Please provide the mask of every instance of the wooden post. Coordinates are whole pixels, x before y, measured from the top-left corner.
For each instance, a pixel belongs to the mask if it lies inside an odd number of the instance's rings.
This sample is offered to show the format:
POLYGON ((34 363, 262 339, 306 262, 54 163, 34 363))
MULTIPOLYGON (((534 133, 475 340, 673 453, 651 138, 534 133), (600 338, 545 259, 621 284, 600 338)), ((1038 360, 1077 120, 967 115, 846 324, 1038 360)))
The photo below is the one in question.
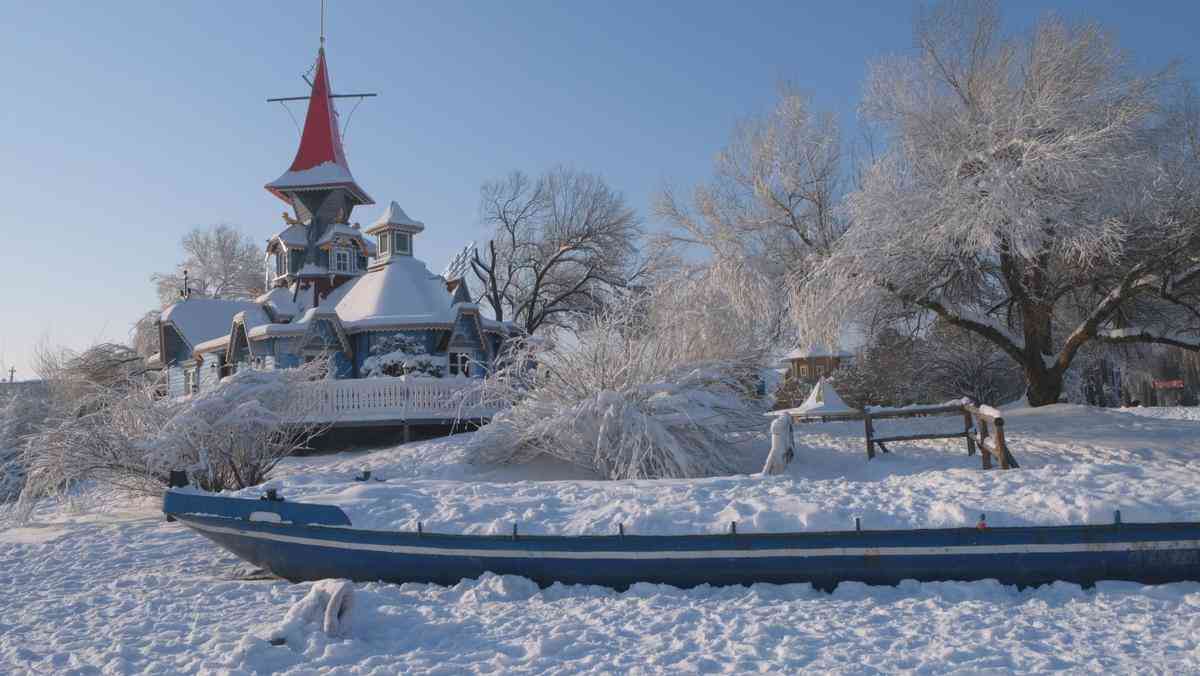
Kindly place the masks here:
POLYGON ((982 464, 982 469, 992 469, 991 451, 989 450, 987 437, 989 432, 986 418, 980 415, 979 420, 979 442, 978 444, 981 456, 982 464))
POLYGON ((875 454, 874 450, 873 433, 873 427, 870 413, 868 408, 864 407, 863 411, 864 417, 865 436, 866 450, 869 460, 874 458, 875 454))
POLYGON ((964 432, 966 441, 968 456, 974 455, 975 451, 975 442, 971 435, 973 426, 973 422, 971 414, 968 410, 964 409, 963 411, 964 425, 964 432))
POLYGON ((1004 420, 998 417, 995 421, 995 434, 996 448, 997 452, 1000 456, 1001 468, 1004 469, 1018 468, 1019 466, 1009 451, 1007 447, 1004 429, 1004 420))

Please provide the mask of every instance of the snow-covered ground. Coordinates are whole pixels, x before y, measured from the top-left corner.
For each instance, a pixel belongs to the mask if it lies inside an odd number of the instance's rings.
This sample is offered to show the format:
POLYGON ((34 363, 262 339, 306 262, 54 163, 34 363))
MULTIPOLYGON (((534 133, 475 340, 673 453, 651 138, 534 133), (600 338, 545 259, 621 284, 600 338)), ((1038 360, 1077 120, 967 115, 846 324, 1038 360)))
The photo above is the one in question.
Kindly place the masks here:
MULTIPOLYGON (((17 527, 0 520, 0 596, 11 610, 0 615, 0 673, 254 672, 332 670, 344 673, 606 671, 620 672, 745 671, 1075 671, 1200 673, 1200 583, 1153 586, 1107 582, 1090 591, 1062 584, 1022 592, 993 583, 906 584, 894 589, 845 584, 830 596, 801 585, 682 590, 646 584, 621 593, 599 588, 557 586, 544 590, 521 578, 487 576, 451 587, 358 584, 350 638, 329 638, 310 625, 296 630, 287 645, 273 647, 268 640, 312 585, 253 578, 248 566, 175 524, 166 524, 153 504, 127 504, 100 492, 75 510, 44 503, 33 524, 17 527)), ((419 519, 428 528, 450 532, 500 532, 519 520, 523 532, 612 533, 620 522, 631 532, 721 531, 735 519, 741 531, 842 529, 861 516, 867 528, 973 524, 982 512, 993 525, 1107 522, 1118 508, 1126 521, 1200 519, 1200 426, 1182 411, 1170 417, 1057 405, 1037 410, 1007 410, 1009 442, 1022 470, 983 472, 957 441, 893 445, 893 453, 866 463, 859 423, 798 426, 798 460, 780 477, 738 476, 691 481, 601 482, 572 467, 546 462, 534 467, 475 467, 464 463, 463 437, 375 451, 288 460, 277 474, 287 498, 340 504, 360 526, 412 528, 419 519), (351 478, 365 468, 387 481, 360 483, 351 478)), ((928 419, 904 426, 953 428, 954 419, 928 419)), ((746 454, 747 470, 761 464, 765 451, 759 444, 746 454)))

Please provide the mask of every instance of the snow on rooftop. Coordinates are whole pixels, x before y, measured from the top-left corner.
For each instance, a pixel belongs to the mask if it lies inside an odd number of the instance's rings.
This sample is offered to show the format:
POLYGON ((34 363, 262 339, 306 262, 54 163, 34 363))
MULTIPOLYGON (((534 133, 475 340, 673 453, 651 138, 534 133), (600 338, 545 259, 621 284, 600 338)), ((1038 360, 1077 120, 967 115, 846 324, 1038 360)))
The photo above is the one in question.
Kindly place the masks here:
POLYGON ((855 409, 850 408, 841 398, 833 387, 826 379, 822 378, 814 387, 803 404, 785 412, 795 415, 824 415, 854 413, 855 409))
POLYGON ((303 247, 307 245, 307 237, 305 225, 299 224, 293 224, 275 236, 275 238, 281 241, 288 246, 303 247))
POLYGON ((283 287, 277 287, 255 299, 256 303, 268 307, 273 314, 277 317, 292 317, 298 315, 300 311, 293 299, 291 290, 283 287))
POLYGON ((371 239, 364 236, 362 231, 347 224, 332 224, 317 242, 317 246, 322 246, 333 242, 335 238, 339 236, 353 239, 363 244, 368 256, 373 256, 375 252, 375 246, 371 239))
POLYGON ((254 302, 201 298, 189 298, 176 303, 167 308, 162 314, 161 321, 165 323, 171 323, 192 348, 219 337, 228 335, 233 317, 241 312, 262 312, 254 302))
POLYGON ((812 343, 806 346, 797 347, 785 355, 784 360, 824 357, 848 357, 852 355, 839 348, 831 350, 829 347, 822 343, 812 343))
POLYGON ((390 264, 372 270, 355 280, 352 286, 336 303, 337 313, 344 323, 360 323, 368 320, 371 325, 424 322, 447 323, 453 321, 454 315, 451 308, 452 296, 447 290, 443 278, 430 272, 422 261, 408 256, 394 257, 390 264))
POLYGON ((356 183, 348 168, 332 161, 327 161, 308 169, 296 171, 287 171, 274 181, 267 184, 268 188, 281 189, 326 186, 330 186, 356 183))
POLYGON ((411 232, 422 232, 425 228, 424 223, 411 218, 406 213, 395 201, 391 201, 389 205, 382 214, 371 227, 372 230, 386 226, 401 226, 411 232))

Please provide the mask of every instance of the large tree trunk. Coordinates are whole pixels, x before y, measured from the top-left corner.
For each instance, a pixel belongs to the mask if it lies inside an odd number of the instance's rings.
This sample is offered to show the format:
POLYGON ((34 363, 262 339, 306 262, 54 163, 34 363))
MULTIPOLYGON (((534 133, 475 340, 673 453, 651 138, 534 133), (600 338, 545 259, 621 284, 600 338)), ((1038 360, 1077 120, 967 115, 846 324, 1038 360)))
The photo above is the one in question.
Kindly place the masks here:
POLYGON ((1027 382, 1026 394, 1029 405, 1034 407, 1053 404, 1058 401, 1063 389, 1063 374, 1056 369, 1047 369, 1043 367, 1031 368, 1027 366, 1024 371, 1027 382))
MULTIPOLYGON (((1051 323, 1053 308, 1048 304, 1027 300, 1019 305, 1023 326, 1025 357, 1023 367, 1027 382, 1027 399, 1030 406, 1041 406, 1056 403, 1061 395, 1063 386, 1063 371, 1056 367, 1048 367, 1045 358, 1053 354, 1053 345, 1051 323)), ((1040 294, 1041 280, 1039 274, 1030 275, 1030 285, 1040 294)))

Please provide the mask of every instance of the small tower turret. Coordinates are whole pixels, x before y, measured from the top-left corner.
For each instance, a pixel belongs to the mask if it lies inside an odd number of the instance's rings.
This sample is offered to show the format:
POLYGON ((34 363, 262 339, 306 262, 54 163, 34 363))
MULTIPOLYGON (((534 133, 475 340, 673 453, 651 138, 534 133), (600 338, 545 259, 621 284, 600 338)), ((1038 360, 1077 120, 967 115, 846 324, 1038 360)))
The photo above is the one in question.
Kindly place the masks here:
POLYGON ((385 264, 391 261, 394 256, 413 256, 413 237, 425 229, 424 224, 409 217, 396 202, 392 201, 379 219, 366 230, 367 234, 377 237, 378 255, 375 262, 379 264, 385 264))

